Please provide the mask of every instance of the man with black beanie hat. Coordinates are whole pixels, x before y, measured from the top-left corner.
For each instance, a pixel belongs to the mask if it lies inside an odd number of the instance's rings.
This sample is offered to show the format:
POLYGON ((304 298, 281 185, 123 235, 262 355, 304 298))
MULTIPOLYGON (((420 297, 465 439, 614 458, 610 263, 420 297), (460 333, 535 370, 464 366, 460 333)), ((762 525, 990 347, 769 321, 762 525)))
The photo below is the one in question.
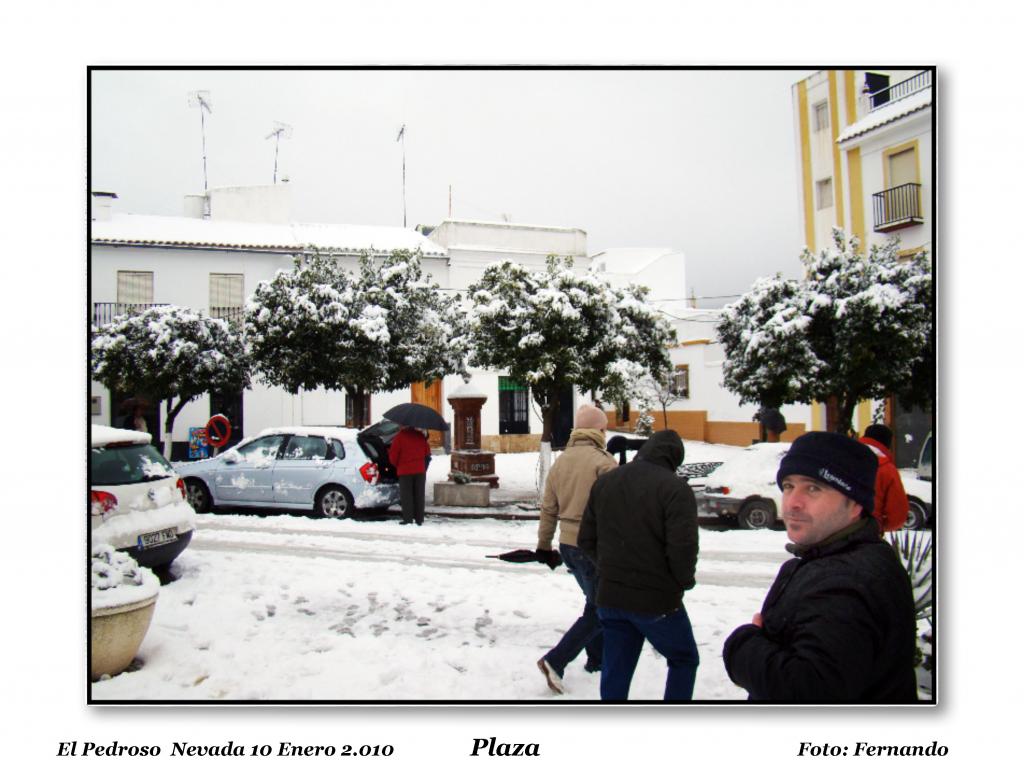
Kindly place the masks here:
POLYGON ((780 464, 776 480, 783 493, 783 515, 794 558, 784 564, 753 621, 736 629, 726 641, 722 657, 732 682, 747 690, 751 700, 793 703, 907 703, 916 701, 914 600, 909 578, 890 545, 880 540, 877 524, 872 515, 877 464, 875 454, 855 440, 837 433, 811 432, 797 438, 780 464))

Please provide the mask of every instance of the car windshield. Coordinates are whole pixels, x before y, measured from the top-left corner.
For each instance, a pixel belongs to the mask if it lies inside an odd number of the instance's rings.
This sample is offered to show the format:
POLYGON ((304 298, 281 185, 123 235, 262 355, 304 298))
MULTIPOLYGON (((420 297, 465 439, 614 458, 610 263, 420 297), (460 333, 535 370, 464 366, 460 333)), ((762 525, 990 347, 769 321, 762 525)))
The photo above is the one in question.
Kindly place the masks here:
POLYGON ((91 448, 90 456, 90 470, 91 484, 104 486, 134 484, 153 481, 173 476, 173 468, 152 445, 130 445, 91 448))

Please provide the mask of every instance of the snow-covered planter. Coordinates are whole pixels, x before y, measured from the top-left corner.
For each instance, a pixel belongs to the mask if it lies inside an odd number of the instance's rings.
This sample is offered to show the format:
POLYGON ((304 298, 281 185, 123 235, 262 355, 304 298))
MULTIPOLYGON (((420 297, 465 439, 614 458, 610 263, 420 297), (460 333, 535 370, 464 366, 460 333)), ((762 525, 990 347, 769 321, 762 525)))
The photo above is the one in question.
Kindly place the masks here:
POLYGON ((131 557, 107 544, 94 545, 91 555, 91 573, 90 676, 94 681, 105 675, 112 676, 123 672, 132 662, 145 636, 152 618, 159 589, 159 581, 149 569, 139 567, 131 557))
POLYGON ((648 437, 652 435, 654 431, 654 416, 647 412, 642 412, 636 421, 635 428, 635 433, 641 437, 648 437))

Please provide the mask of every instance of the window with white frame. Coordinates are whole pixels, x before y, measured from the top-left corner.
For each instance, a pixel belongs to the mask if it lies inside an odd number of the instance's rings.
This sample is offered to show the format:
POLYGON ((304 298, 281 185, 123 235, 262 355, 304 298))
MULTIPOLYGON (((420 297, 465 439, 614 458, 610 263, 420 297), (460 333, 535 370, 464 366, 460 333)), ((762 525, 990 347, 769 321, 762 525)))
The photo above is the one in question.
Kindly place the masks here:
POLYGON ((816 208, 820 210, 833 207, 833 182, 831 177, 816 181, 816 208))
POLYGON ((814 131, 819 132, 828 130, 830 125, 829 120, 828 101, 822 101, 813 105, 814 131))

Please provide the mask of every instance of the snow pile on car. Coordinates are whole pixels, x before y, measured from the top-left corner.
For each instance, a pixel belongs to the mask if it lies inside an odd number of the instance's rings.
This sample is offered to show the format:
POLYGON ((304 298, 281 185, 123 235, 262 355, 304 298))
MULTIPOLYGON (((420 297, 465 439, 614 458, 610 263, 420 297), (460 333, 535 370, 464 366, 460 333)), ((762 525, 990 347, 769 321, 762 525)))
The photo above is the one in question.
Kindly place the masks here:
POLYGON ((762 443, 748 448, 734 455, 706 477, 707 488, 729 486, 729 498, 744 498, 748 496, 766 496, 776 489, 775 477, 782 457, 789 449, 791 443, 762 443))

